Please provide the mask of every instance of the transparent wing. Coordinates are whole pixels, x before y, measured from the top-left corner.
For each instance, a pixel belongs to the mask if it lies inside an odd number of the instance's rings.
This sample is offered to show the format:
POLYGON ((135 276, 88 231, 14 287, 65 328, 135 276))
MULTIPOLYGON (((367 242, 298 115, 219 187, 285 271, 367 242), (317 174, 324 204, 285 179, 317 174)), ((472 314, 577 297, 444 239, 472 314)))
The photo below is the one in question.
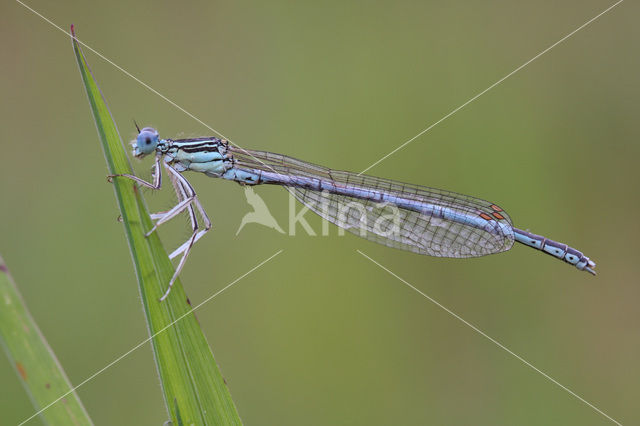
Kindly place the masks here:
POLYGON ((392 203, 344 195, 297 186, 289 186, 290 190, 298 200, 323 218, 350 232, 372 241, 392 247, 432 256, 461 258, 482 256, 509 250, 513 244, 514 238, 510 217, 499 206, 480 199, 452 192, 342 171, 337 171, 282 155, 266 152, 244 150, 230 147, 238 167, 275 172, 290 176, 301 176, 331 182, 338 186, 380 192, 408 200, 416 206, 428 204, 444 208, 458 217, 471 218, 467 220, 450 220, 438 215, 431 215, 392 203), (478 227, 478 222, 486 222, 486 226, 478 227))

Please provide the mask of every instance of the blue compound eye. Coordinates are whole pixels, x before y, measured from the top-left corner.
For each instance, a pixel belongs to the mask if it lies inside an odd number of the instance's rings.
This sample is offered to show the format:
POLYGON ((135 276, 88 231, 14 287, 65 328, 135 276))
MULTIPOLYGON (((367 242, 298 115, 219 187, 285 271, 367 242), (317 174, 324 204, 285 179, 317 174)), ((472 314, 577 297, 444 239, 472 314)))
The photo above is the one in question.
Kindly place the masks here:
POLYGON ((136 145, 134 151, 134 156, 142 156, 150 154, 155 151, 159 141, 159 134, 154 128, 146 127, 141 130, 136 139, 136 145))

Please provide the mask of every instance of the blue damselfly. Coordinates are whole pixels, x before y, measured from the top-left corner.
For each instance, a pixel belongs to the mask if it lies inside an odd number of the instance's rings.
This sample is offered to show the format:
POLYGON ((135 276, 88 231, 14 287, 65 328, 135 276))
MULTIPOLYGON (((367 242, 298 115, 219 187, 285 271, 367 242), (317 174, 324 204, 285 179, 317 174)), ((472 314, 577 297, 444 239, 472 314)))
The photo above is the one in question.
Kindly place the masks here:
POLYGON ((161 300, 167 297, 176 278, 182 269, 193 244, 210 229, 211 223, 197 197, 194 189, 182 173, 186 171, 200 172, 212 177, 234 181, 244 185, 274 184, 286 187, 297 199, 323 218, 351 232, 381 244, 430 256, 460 258, 477 257, 509 250, 515 241, 544 252, 595 275, 595 263, 579 251, 566 245, 514 227, 508 215, 497 205, 477 198, 452 192, 342 171, 333 170, 283 155, 267 152, 242 149, 222 139, 211 137, 172 140, 161 138, 154 128, 144 127, 132 143, 134 156, 139 158, 155 154, 155 164, 152 171, 152 181, 148 182, 133 175, 116 175, 132 179, 148 188, 161 189, 161 167, 165 168, 178 197, 178 203, 169 211, 151 215, 156 224, 146 235, 153 233, 159 225, 186 211, 189 217, 193 232, 190 238, 170 255, 171 259, 183 254, 161 300), (200 227, 195 211, 201 215, 204 227, 200 227))

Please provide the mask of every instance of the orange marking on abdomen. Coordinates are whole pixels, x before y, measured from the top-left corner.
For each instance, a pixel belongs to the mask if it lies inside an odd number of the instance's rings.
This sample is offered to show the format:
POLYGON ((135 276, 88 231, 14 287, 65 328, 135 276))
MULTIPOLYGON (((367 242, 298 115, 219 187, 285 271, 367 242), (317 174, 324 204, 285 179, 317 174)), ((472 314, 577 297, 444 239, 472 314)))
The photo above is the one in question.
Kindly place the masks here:
POLYGON ((494 211, 493 216, 500 220, 504 219, 504 215, 503 217, 500 213, 495 212, 494 211))
POLYGON ((501 208, 494 204, 490 205, 491 208, 497 212, 499 212, 504 211, 501 208))
POLYGON ((484 213, 480 213, 479 216, 488 221, 491 221, 492 220, 491 216, 487 215, 489 214, 484 213))

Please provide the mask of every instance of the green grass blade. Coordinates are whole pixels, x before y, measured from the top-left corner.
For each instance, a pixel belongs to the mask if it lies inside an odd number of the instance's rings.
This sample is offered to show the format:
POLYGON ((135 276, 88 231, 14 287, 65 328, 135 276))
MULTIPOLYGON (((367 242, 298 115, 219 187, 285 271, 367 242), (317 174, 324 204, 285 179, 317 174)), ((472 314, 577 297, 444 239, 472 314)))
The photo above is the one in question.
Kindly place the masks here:
MULTIPOLYGON (((113 183, 135 268, 152 343, 153 351, 163 390, 166 406, 174 425, 181 423, 187 425, 242 424, 225 383, 218 369, 211 351, 188 302, 180 281, 176 281, 168 298, 163 302, 159 302, 174 271, 173 267, 156 233, 145 239, 144 233, 151 229, 152 224, 146 204, 136 184, 125 178, 116 178, 113 183)), ((86 62, 78 42, 74 37, 72 43, 107 162, 109 174, 132 173, 121 139, 105 102, 86 62)))
MULTIPOLYGON (((1 257, 0 258, 0 299, 2 303, 0 310, 0 342, 17 372, 20 379, 31 399, 36 410, 42 410, 61 395, 68 393, 72 386, 55 356, 27 309, 1 257)), ((45 424, 58 425, 89 425, 93 424, 76 393, 71 391, 60 403, 53 405, 39 414, 45 424)))

